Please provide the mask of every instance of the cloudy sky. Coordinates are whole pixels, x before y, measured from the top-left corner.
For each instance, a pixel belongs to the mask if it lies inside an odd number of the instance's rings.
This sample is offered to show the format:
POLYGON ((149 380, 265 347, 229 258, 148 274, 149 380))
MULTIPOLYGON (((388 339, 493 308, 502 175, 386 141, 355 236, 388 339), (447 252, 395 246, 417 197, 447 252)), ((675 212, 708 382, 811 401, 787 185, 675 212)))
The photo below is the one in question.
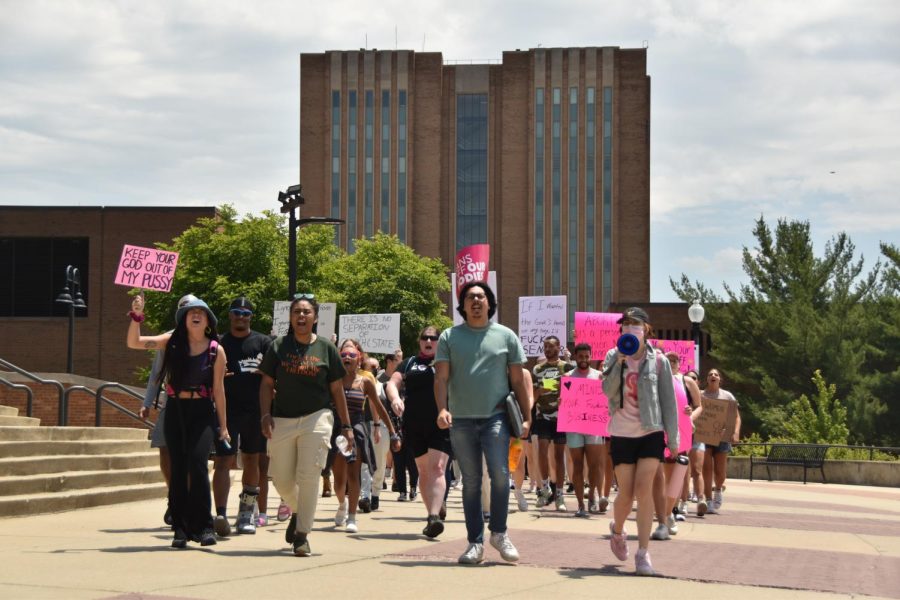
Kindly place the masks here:
POLYGON ((667 279, 685 272, 715 288, 741 282, 740 248, 753 245, 751 230, 756 217, 810 220, 818 251, 838 231, 847 231, 870 265, 877 257, 879 240, 900 244, 900 4, 895 0, 744 1, 457 0, 453 2, 419 1, 155 1, 0 0, 0 205, 236 205, 241 213, 276 207, 275 192, 298 180, 299 54, 333 49, 388 48, 399 48, 442 52, 445 59, 499 59, 503 50, 537 47, 597 46, 648 47, 648 70, 652 80, 652 261, 652 301, 675 300, 667 279))

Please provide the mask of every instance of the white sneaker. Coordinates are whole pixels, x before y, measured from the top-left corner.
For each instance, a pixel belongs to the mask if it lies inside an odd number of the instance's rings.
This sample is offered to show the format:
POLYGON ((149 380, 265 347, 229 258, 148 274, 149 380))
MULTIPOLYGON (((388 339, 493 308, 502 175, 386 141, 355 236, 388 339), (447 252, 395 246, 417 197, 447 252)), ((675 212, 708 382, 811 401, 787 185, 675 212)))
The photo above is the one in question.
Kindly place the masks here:
POLYGON ((523 491, 517 488, 514 493, 517 501, 518 509, 520 512, 524 512, 528 511, 528 502, 523 491))
POLYGON ((606 512, 609 506, 610 502, 607 496, 600 497, 598 509, 601 514, 606 512))
POLYGON ((556 511, 560 511, 564 512, 568 510, 567 509, 564 498, 563 491, 559 490, 556 495, 555 502, 556 511))
POLYGON ((463 564, 478 564, 484 561, 483 553, 484 555, 483 544, 477 543, 470 543, 466 550, 458 559, 458 563, 463 564))
POLYGON ((358 527, 355 518, 351 518, 347 520, 345 530, 348 533, 358 533, 358 527))
POLYGON ((551 490, 549 487, 545 487, 538 490, 537 495, 536 507, 541 508, 549 504, 552 500, 553 495, 551 490))
POLYGON ((348 510, 349 506, 348 498, 345 497, 344 501, 340 505, 335 514, 334 520, 335 526, 339 527, 345 525, 347 521, 348 510))
POLYGON ((723 489, 720 488, 713 491, 712 503, 713 503, 716 513, 720 510, 724 500, 723 495, 723 489))
POLYGON ((656 528, 651 535, 651 539, 656 540, 662 540, 662 541, 670 539, 669 531, 666 525, 660 524, 656 528))
POLYGON ((678 532, 678 526, 673 515, 670 514, 667 518, 667 522, 666 525, 668 529, 668 533, 671 535, 676 535, 678 532))
POLYGON ((505 533, 492 533, 490 537, 490 545, 497 549, 503 559, 508 562, 517 562, 519 559, 519 554, 517 550, 510 540, 508 534, 504 532, 505 533))
POLYGON ((687 514, 687 502, 683 500, 681 500, 678 505, 678 509, 680 514, 685 515, 687 514))
POLYGON ((649 553, 646 549, 639 549, 635 555, 636 574, 642 576, 653 576, 656 574, 651 563, 649 553))

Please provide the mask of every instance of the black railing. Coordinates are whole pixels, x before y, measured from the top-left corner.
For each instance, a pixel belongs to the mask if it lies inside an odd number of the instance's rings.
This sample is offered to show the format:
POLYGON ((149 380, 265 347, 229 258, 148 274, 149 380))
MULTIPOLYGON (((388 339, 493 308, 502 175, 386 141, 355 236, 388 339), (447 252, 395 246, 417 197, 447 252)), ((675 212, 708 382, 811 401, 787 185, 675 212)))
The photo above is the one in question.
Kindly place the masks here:
POLYGON ((96 391, 84 386, 72 386, 65 390, 63 406, 67 416, 69 395, 73 392, 78 391, 86 393, 95 397, 95 426, 101 426, 101 421, 102 403, 105 403, 139 422, 147 428, 151 428, 155 425, 150 421, 146 420, 130 410, 114 401, 107 398, 102 395, 103 390, 110 388, 118 388, 143 401, 143 397, 139 395, 118 383, 108 382, 98 387, 96 391))
POLYGON ((33 416, 33 392, 28 385, 14 383, 9 381, 4 378, 0 378, 0 384, 2 384, 13 389, 24 391, 27 395, 26 406, 26 414, 29 418, 33 416))
MULTIPOLYGON (((67 411, 64 405, 66 392, 64 385, 60 382, 56 380, 45 380, 9 362, 4 359, 0 358, 0 367, 11 370, 35 382, 48 385, 52 385, 56 387, 59 395, 58 400, 58 425, 63 426, 67 425, 66 418, 67 411)), ((32 416, 30 413, 28 416, 32 416)))
POLYGON ((875 460, 874 456, 875 452, 882 452, 900 458, 900 447, 886 447, 880 446, 858 445, 816 444, 793 444, 786 442, 767 442, 755 443, 741 442, 733 445, 735 448, 742 447, 752 448, 757 447, 762 447, 764 456, 768 454, 771 446, 776 445, 826 445, 831 449, 843 449, 868 452, 869 457, 868 460, 875 460))

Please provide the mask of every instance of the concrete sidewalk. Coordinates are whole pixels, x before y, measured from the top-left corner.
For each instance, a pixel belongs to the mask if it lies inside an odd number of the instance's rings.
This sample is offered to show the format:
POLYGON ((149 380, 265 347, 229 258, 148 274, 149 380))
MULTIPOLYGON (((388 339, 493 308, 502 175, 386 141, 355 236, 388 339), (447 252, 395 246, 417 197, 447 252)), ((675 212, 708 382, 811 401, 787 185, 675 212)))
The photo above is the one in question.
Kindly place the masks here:
MULTIPOLYGON (((886 488, 730 480, 721 514, 688 518, 672 541, 650 543, 651 558, 661 578, 633 577, 633 559, 621 563, 610 553, 607 537, 609 517, 573 518, 574 498, 568 495, 569 513, 544 509, 510 514, 510 535, 523 557, 518 566, 503 563, 494 549, 486 545, 486 563, 475 567, 461 567, 455 561, 466 545, 459 491, 451 493, 446 531, 434 542, 421 535, 425 513, 421 502, 396 503, 397 493, 383 493, 380 512, 358 515, 359 533, 350 535, 333 527, 336 499, 320 499, 315 531, 310 535, 313 557, 295 558, 284 540, 285 523, 274 522, 251 536, 234 536, 206 549, 190 543, 187 550, 170 549, 171 532, 162 525, 163 500, 137 502, 50 515, 0 519, 0 598, 252 598, 499 598, 596 598, 605 594, 631 598, 729 598, 848 598, 862 596, 900 598, 900 490, 886 488)), ((232 486, 229 511, 235 512, 239 485, 232 486)), ((271 489, 270 516, 279 500, 271 489)), ((632 554, 637 547, 634 536, 629 543, 632 554)))

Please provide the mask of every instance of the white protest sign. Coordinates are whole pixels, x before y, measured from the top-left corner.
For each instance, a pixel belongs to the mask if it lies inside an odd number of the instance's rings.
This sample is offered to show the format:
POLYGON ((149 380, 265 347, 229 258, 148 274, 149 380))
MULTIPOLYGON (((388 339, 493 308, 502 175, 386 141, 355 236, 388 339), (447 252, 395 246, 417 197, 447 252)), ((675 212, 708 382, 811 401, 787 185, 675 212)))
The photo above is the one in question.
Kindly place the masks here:
POLYGON ((358 340, 364 352, 369 353, 382 353, 386 354, 395 352, 400 346, 400 313, 394 314, 379 314, 341 315, 339 319, 339 326, 338 335, 339 341, 348 338, 352 338, 358 340))
POLYGON ((527 357, 538 357, 543 355, 543 340, 546 336, 553 335, 559 338, 562 349, 566 347, 567 319, 567 296, 528 296, 519 298, 519 336, 527 357))
MULTIPOLYGON (((335 332, 336 303, 320 303, 319 307, 317 335, 330 340, 331 335, 335 332)), ((289 315, 290 301, 274 301, 272 334, 280 336, 286 335, 289 324, 289 315)))
MULTIPOLYGON (((457 325, 461 324, 465 321, 456 309, 458 302, 456 282, 456 277, 452 274, 450 275, 451 285, 451 301, 450 312, 453 319, 453 324, 457 325)), ((497 287, 497 280, 496 271, 489 271, 488 276, 488 284, 494 293, 499 299, 499 291, 497 287)), ((493 323, 499 323, 499 309, 490 320, 493 323)))

